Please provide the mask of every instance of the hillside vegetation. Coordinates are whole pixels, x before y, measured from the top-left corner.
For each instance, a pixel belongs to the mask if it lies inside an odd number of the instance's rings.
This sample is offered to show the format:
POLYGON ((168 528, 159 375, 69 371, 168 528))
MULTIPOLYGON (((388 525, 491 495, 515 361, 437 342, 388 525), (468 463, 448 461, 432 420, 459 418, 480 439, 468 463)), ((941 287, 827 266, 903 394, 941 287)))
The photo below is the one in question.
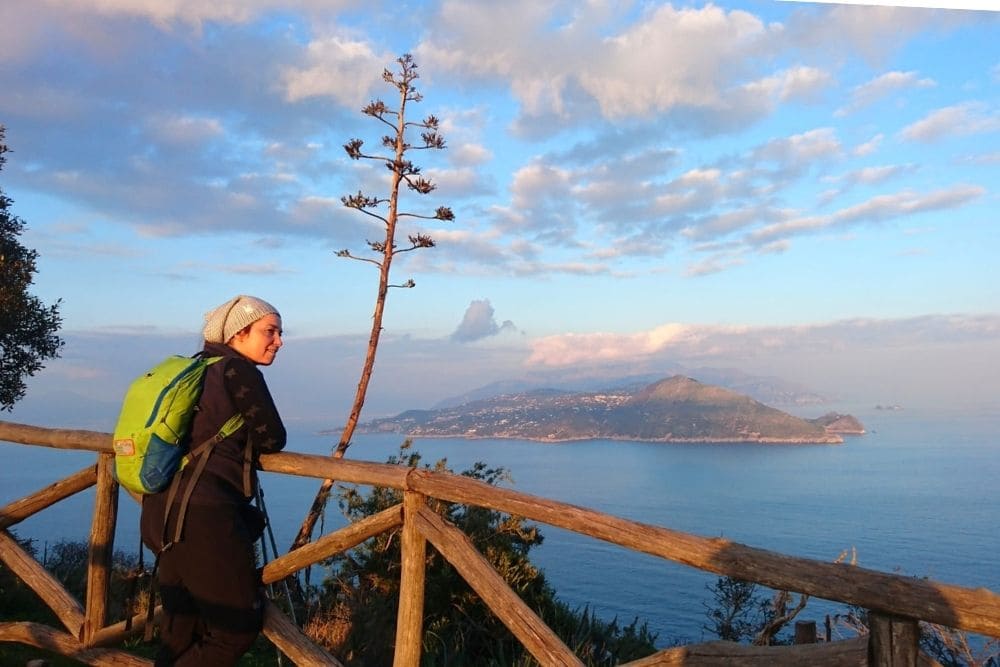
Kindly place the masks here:
MULTIPOLYGON (((411 410, 394 417, 374 420, 361 427, 366 432, 389 431, 420 437, 503 438, 555 441, 590 439, 609 439, 666 442, 829 443, 843 442, 836 428, 847 424, 863 429, 854 417, 840 414, 829 420, 830 428, 820 420, 806 420, 765 405, 749 397, 725 388, 702 383, 685 376, 676 375, 637 389, 620 389, 601 392, 574 392, 546 390, 507 394, 438 410, 411 410)), ((859 432, 845 427, 844 432, 859 432)))

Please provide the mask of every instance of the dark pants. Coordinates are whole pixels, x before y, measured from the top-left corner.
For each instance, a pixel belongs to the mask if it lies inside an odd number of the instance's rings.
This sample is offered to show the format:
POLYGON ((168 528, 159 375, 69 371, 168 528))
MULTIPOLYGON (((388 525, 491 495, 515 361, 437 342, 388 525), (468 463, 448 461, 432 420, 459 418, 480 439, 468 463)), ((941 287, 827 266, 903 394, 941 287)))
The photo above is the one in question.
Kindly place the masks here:
MULTIPOLYGON (((161 646, 155 665, 221 667, 235 664, 254 642, 262 627, 264 595, 256 565, 254 542, 258 535, 249 506, 223 505, 204 506, 191 504, 188 509, 183 528, 183 539, 172 546, 160 556, 157 579, 164 612, 159 626, 161 646)), ((143 507, 142 532, 147 544, 158 544, 162 530, 162 506, 147 497, 143 507)))

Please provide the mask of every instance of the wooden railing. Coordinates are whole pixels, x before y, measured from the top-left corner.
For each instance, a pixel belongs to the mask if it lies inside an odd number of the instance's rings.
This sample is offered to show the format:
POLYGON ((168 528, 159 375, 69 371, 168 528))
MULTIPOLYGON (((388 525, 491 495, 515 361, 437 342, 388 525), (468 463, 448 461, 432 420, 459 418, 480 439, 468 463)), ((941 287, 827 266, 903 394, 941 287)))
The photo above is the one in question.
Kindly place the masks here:
MULTIPOLYGON (((870 634, 856 639, 790 647, 747 647, 724 641, 664 650, 629 665, 889 665, 896 667, 930 663, 918 650, 919 620, 991 637, 1000 637, 1000 595, 984 588, 972 589, 870 570, 851 565, 793 557, 716 538, 707 538, 612 516, 586 508, 493 486, 467 477, 399 466, 285 452, 261 457, 264 471, 402 490, 405 500, 399 505, 322 536, 306 546, 276 558, 263 568, 264 583, 272 583, 388 530, 401 529, 402 561, 394 666, 417 667, 421 654, 425 554, 428 542, 447 560, 541 665, 581 665, 579 659, 509 587, 461 531, 426 506, 429 498, 494 509, 709 572, 869 609, 870 634)), ((112 477, 111 435, 92 431, 51 429, 0 421, 0 440, 27 445, 96 451, 97 463, 0 509, 0 560, 31 587, 53 612, 64 629, 26 622, 0 623, 0 642, 18 642, 53 651, 91 665, 148 665, 152 663, 114 647, 145 626, 145 614, 109 625, 106 607, 119 489, 112 477), (96 496, 89 551, 86 601, 83 605, 16 542, 7 529, 36 512, 95 484, 96 496)), ((264 635, 282 652, 298 665, 340 665, 336 658, 314 643, 272 604, 266 609, 264 635)))

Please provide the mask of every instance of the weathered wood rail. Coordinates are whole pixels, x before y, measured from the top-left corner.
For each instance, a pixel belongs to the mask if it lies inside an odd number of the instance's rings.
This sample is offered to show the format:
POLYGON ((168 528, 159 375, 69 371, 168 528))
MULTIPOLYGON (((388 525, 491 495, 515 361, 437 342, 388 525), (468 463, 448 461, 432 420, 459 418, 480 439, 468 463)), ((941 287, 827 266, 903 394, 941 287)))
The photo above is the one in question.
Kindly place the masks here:
MULTIPOLYGON (((919 620, 992 637, 1000 637, 1000 595, 985 588, 972 589, 865 569, 851 565, 793 557, 716 538, 707 538, 633 521, 546 498, 495 487, 467 477, 390 465, 286 452, 261 457, 264 471, 403 490, 402 504, 323 536, 302 548, 276 558, 263 568, 264 583, 272 583, 388 530, 400 530, 403 560, 394 660, 398 667, 417 667, 421 656, 425 555, 428 543, 445 557, 541 665, 581 665, 577 657, 507 585, 462 532, 426 506, 428 498, 485 507, 524 517, 705 571, 828 600, 854 604, 870 611, 871 634, 856 639, 790 647, 748 647, 722 641, 668 649, 629 664, 644 667, 655 665, 868 665, 907 667, 934 663, 918 651, 919 620)), ((147 665, 151 662, 114 647, 145 626, 145 614, 108 625, 106 605, 119 491, 111 472, 111 435, 92 431, 51 429, 0 421, 0 440, 19 444, 94 451, 98 463, 0 508, 0 560, 35 591, 62 624, 62 629, 26 622, 0 623, 0 642, 18 642, 69 656, 88 665, 147 665), (70 595, 55 578, 16 543, 7 528, 69 496, 97 485, 89 551, 86 601, 82 604, 70 595)), ((272 605, 267 608, 264 635, 298 665, 340 665, 336 658, 308 639, 300 629, 272 605)))

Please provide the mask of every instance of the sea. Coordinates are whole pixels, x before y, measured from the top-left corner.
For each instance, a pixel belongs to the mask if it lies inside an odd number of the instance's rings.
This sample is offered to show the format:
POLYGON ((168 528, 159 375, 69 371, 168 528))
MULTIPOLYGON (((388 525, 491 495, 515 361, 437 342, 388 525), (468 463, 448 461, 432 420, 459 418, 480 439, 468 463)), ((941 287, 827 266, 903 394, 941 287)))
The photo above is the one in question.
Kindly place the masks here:
MULTIPOLYGON (((841 559, 871 569, 1000 592, 1000 488, 1000 413, 890 409, 852 410, 868 430, 837 445, 673 444, 596 440, 551 444, 518 440, 421 438, 412 443, 427 464, 445 458, 450 469, 460 473, 479 461, 509 471, 509 488, 700 536, 717 537, 772 551, 829 562, 841 559)), ((715 639, 706 628, 716 576, 543 524, 544 541, 530 553, 560 598, 575 608, 588 608, 602 618, 628 624, 637 619, 658 635, 658 646, 715 639)), ((0 443, 0 507, 94 462, 91 453, 0 443)), ((85 540, 89 533, 94 498, 92 489, 45 510, 13 527, 18 536, 32 538, 41 555, 58 539, 85 540)), ((261 480, 279 551, 287 549, 320 482, 265 473, 261 480)), ((382 433, 356 436, 346 457, 380 463, 399 451, 403 435, 382 433)), ((134 552, 138 549, 138 514, 134 502, 122 495, 115 549, 134 552)), ((294 432, 287 449, 310 454, 328 454, 335 436, 294 432)), ((825 617, 847 612, 843 605, 811 599, 797 620, 814 620, 823 629, 825 617)), ((330 503, 321 528, 327 532, 345 524, 335 501, 330 503)))

